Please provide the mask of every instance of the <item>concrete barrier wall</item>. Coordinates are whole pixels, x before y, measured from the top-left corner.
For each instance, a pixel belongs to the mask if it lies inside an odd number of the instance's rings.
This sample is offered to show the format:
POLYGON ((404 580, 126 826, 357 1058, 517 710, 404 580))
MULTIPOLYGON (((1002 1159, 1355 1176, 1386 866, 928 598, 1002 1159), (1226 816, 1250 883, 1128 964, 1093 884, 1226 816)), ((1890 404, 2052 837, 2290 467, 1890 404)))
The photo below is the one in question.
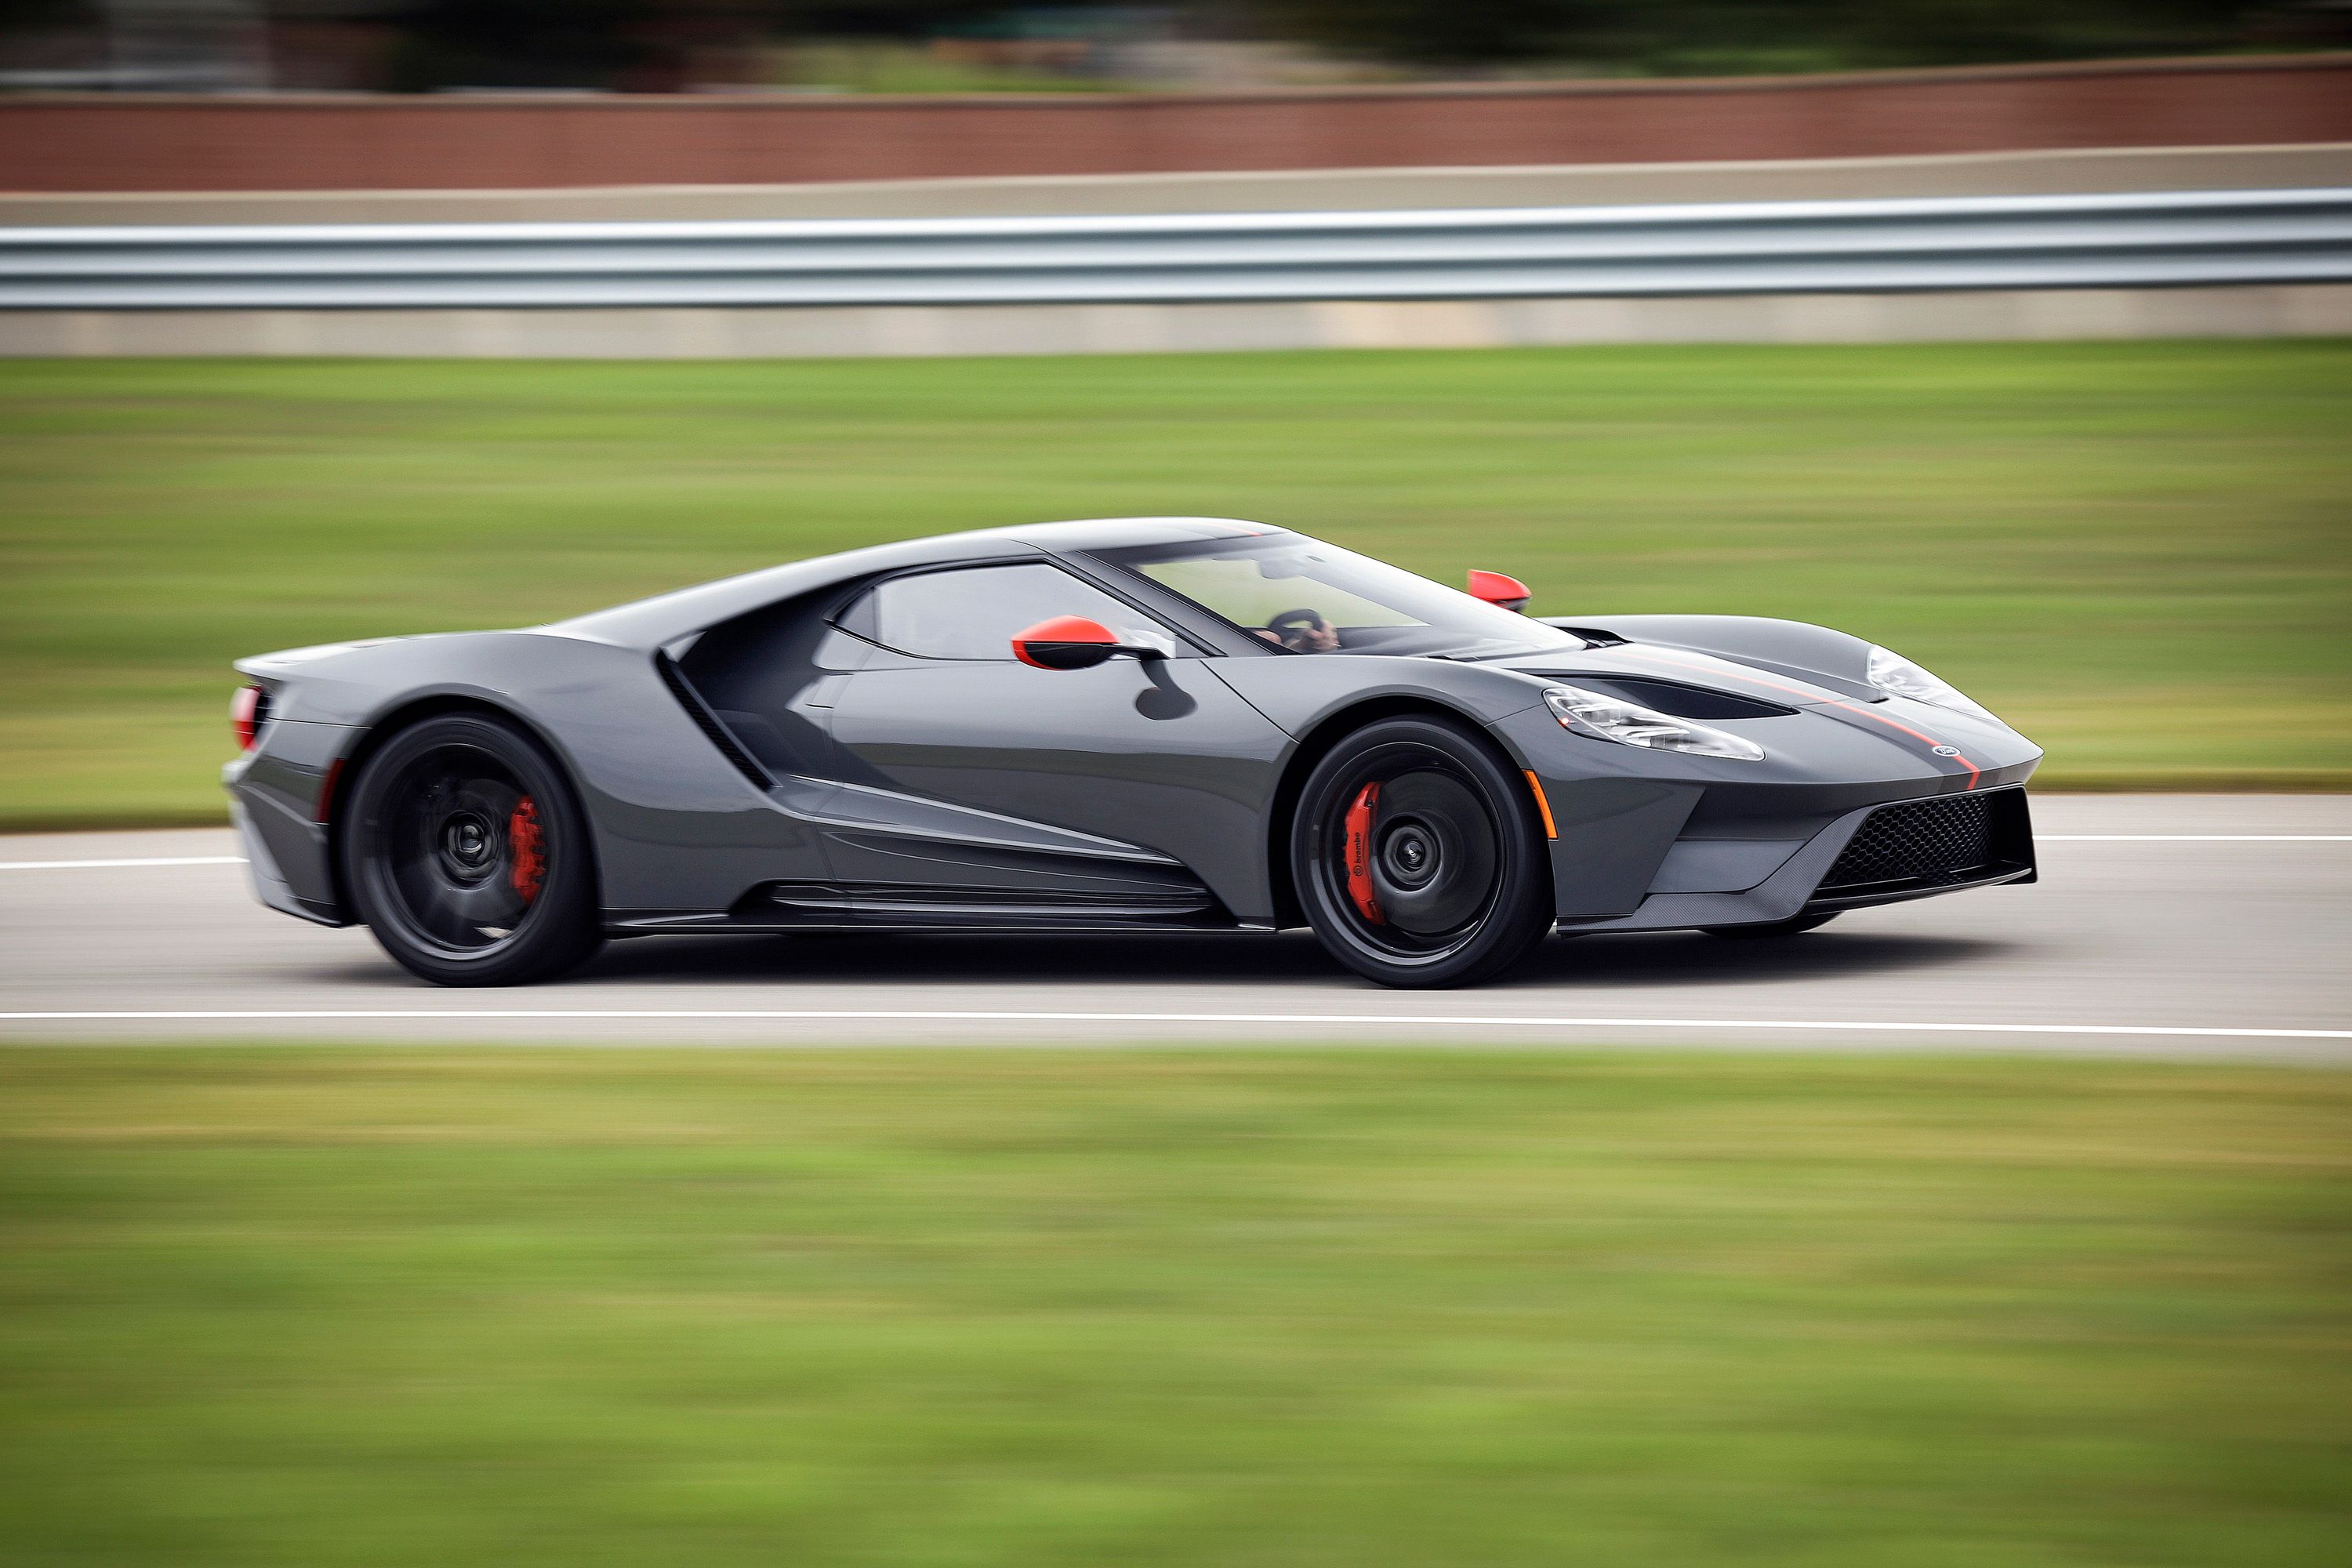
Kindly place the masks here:
POLYGON ((1514 207, 2305 188, 2352 185, 2352 142, 2312 146, 2065 150, 1854 159, 1468 168, 1325 170, 841 182, 781 185, 669 185, 520 190, 0 194, 0 226, 676 221, 1018 216, 1514 207))
POLYGON ((1716 80, 1669 80, 1215 95, 1088 95, 935 98, 732 96, 606 97, 27 97, 0 100, 0 190, 24 192, 509 189, 635 185, 727 185, 993 176, 1880 157, 2037 149, 2308 143, 2352 141, 2352 56, 2342 54, 1716 80))

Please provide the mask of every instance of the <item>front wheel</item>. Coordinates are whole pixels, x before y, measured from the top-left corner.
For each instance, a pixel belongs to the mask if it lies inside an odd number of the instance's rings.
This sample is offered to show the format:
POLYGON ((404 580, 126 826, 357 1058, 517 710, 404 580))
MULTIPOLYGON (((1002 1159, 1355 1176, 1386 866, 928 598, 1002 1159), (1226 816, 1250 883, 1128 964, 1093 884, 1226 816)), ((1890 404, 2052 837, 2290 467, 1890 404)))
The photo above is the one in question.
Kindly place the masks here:
POLYGON ((600 945, 594 874, 586 823, 558 765, 534 740, 510 722, 468 712, 427 719, 397 732, 367 760, 349 795, 341 842, 341 873, 361 917, 391 957, 421 977, 448 985, 506 985, 548 979, 580 963, 600 945))
POLYGON ((1378 721, 1347 737, 1314 768, 1303 789, 1291 834, 1293 882, 1317 937, 1343 964, 1392 987, 1432 987, 1471 984, 1491 977, 1520 961, 1554 924, 1548 845, 1525 779, 1468 727, 1435 719, 1409 718, 1378 721))

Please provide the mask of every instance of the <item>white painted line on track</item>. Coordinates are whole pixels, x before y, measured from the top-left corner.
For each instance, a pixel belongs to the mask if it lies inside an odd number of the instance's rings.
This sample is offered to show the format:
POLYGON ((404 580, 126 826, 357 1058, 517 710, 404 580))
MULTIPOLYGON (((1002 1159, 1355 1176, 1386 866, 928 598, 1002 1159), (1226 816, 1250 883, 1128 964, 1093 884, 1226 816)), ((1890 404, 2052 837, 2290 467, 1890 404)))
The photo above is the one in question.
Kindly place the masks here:
POLYGON ((452 1008, 69 1010, 0 1012, 0 1022, 467 1020, 549 1021, 709 1020, 1178 1024, 1412 1027, 1462 1026, 1572 1028, 1592 1030, 1698 1030, 1812 1031, 2088 1037, 2352 1040, 2352 1028, 2341 1029, 1932 1021, 1688 1019, 1532 1016, 1507 1015, 1378 1015, 1276 1013, 1171 1013, 961 1009, 452 1008))
MULTIPOLYGON (((2036 843, 2070 842, 2191 843, 2327 843, 2352 842, 2351 835, 2076 834, 2037 834, 2036 843)), ((246 858, 237 856, 189 856, 0 862, 0 871, 230 865, 245 865, 246 858)))
POLYGON ((9 862, 0 862, 0 871, 94 868, 226 865, 243 865, 247 858, 236 856, 193 856, 9 862))
POLYGON ((2035 843, 2063 842, 2232 842, 2290 843, 2352 842, 2352 835, 2200 835, 2179 834, 2035 834, 2035 843))

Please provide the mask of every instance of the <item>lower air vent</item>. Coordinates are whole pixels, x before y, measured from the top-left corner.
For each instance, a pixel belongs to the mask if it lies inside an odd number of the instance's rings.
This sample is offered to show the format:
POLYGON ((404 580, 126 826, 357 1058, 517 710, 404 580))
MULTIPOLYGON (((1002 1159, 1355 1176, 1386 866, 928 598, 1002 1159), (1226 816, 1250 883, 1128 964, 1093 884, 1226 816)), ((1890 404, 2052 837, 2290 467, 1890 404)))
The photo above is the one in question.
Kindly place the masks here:
POLYGON ((1991 879, 2032 865, 2021 791, 2008 789, 1895 804, 1878 808, 1866 817, 1815 892, 1816 900, 1863 899, 1954 886, 1991 879))

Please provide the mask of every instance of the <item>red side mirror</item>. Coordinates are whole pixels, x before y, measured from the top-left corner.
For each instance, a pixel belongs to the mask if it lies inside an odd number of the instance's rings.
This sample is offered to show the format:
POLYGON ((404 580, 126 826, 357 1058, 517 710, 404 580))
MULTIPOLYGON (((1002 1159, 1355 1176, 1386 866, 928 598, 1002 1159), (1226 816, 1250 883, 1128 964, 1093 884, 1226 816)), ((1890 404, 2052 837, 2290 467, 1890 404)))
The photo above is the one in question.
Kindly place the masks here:
POLYGON ((1099 622, 1083 616, 1065 616, 1047 619, 1015 634, 1010 644, 1019 661, 1042 669, 1068 670, 1088 668, 1106 662, 1120 648, 1116 636, 1099 622))
POLYGON ((1517 579, 1503 574, 1481 570, 1472 570, 1468 575, 1468 592, 1473 596, 1513 613, 1523 612, 1531 596, 1530 590, 1517 579))

